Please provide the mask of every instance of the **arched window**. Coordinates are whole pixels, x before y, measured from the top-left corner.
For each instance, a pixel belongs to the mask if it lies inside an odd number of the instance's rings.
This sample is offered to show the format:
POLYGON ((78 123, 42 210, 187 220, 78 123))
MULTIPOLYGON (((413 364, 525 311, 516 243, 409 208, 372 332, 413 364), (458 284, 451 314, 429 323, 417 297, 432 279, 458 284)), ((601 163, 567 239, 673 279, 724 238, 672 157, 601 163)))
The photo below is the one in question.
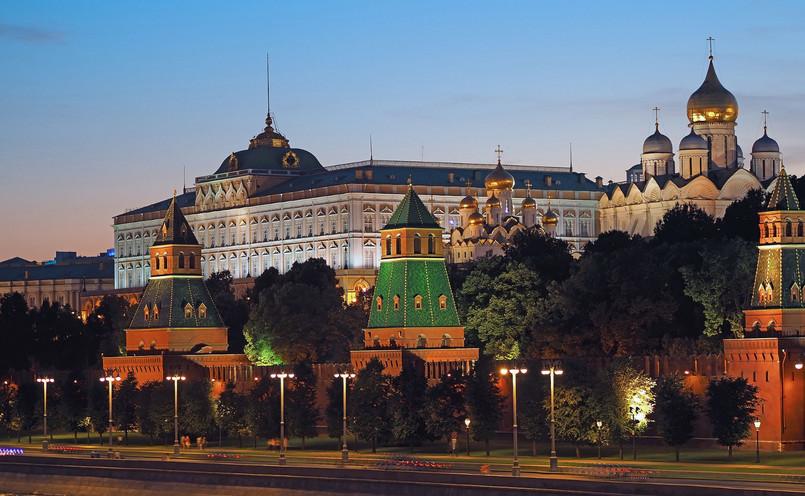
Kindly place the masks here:
POLYGON ((440 295, 438 299, 439 303, 439 309, 442 310, 446 310, 447 308, 447 297, 444 295, 440 295))
POLYGON ((373 340, 373 345, 375 348, 379 348, 380 346, 380 338, 377 336, 375 336, 373 340))
POLYGON ((167 256, 165 255, 163 255, 162 260, 163 265, 163 269, 167 269, 168 267, 167 260, 167 256))
POLYGON ((160 268, 160 260, 158 256, 156 257, 155 258, 155 270, 159 270, 160 268))
POLYGON ((191 269, 195 269, 195 257, 194 253, 190 253, 189 258, 189 268, 191 269))
POLYGON ((772 237, 777 237, 777 231, 776 227, 777 227, 775 223, 772 223, 772 237))
POLYGON ((764 237, 767 238, 768 238, 770 234, 768 222, 765 222, 764 225, 764 237))
POLYGON ((771 321, 767 327, 767 330, 770 332, 775 332, 776 330, 776 325, 774 321, 771 321))
POLYGON ((416 310, 421 310, 422 308, 422 297, 419 295, 415 295, 414 300, 414 306, 416 310))
POLYGON ((792 236, 792 224, 790 220, 787 220, 786 223, 785 232, 785 236, 789 237, 792 236))
POLYGON ((184 313, 185 318, 192 318, 192 312, 193 308, 191 304, 189 303, 185 304, 184 313))
POLYGON ((798 221, 797 232, 797 236, 803 237, 802 236, 804 235, 803 230, 803 221, 801 220, 798 221))
POLYGON ((159 310, 157 305, 155 304, 154 303, 153 310, 153 316, 154 320, 158 320, 159 318, 159 310))
POLYGON ((382 297, 378 296, 376 299, 376 311, 382 311, 382 297))
POLYGON ((396 348, 397 346, 396 338, 393 336, 391 336, 389 340, 389 346, 392 348, 396 348))
POLYGON ((149 310, 148 305, 145 305, 144 310, 144 319, 147 321, 149 318, 150 314, 149 310))
POLYGON ((389 256, 392 254, 392 243, 391 236, 386 236, 386 255, 389 256))
POLYGON ((434 234, 430 233, 428 237, 428 254, 435 254, 436 252, 436 240, 434 234))
POLYGON ((420 334, 417 339, 417 347, 419 348, 423 348, 427 347, 427 339, 425 335, 424 334, 420 334))
POLYGON ((395 295, 393 299, 393 309, 395 310, 399 310, 399 303, 400 299, 398 295, 395 295))
POLYGON ((448 334, 443 334, 442 339, 442 347, 450 347, 451 340, 451 336, 448 334))
POLYGON ((395 245, 396 250, 395 254, 399 255, 402 253, 401 244, 401 235, 397 234, 395 241, 396 247, 395 245))
POLYGON ((207 314, 206 309, 207 311, 207 308, 203 303, 199 306, 198 311, 198 317, 204 319, 202 318, 206 318, 207 314))
POLYGON ((182 253, 179 254, 178 263, 178 267, 180 268, 184 268, 185 264, 184 259, 184 254, 182 253))
POLYGON ((413 246, 414 254, 421 254, 421 237, 418 233, 414 235, 413 246))

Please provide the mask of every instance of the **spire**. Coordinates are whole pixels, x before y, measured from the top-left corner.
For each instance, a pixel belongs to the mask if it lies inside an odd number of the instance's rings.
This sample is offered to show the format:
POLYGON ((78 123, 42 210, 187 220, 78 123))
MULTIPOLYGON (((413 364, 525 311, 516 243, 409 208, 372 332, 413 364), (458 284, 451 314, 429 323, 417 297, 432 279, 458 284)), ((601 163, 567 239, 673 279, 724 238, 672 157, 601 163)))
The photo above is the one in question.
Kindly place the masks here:
POLYGON ((177 244, 180 245, 197 245, 199 244, 188 222, 182 213, 177 201, 176 200, 176 190, 174 190, 174 195, 171 201, 159 232, 152 246, 177 244))
POLYGON ((266 56, 267 97, 267 116, 265 122, 266 126, 262 132, 250 141, 249 149, 264 147, 283 148, 289 148, 289 142, 284 136, 273 129, 273 119, 270 110, 270 94, 269 71, 269 57, 267 53, 266 56))
MULTIPOLYGON (((569 145, 569 159, 570 171, 572 174, 573 170, 573 166, 572 147, 572 142, 570 142, 569 145)), ((529 192, 530 190, 530 185, 529 187, 529 192)))
POLYGON ((392 229, 408 227, 423 228, 440 228, 439 224, 416 193, 413 186, 410 182, 409 177, 409 185, 407 193, 383 229, 392 229))
POLYGON ((780 174, 777 179, 774 190, 768 202, 766 210, 800 210, 799 202, 790 180, 785 170, 784 166, 781 166, 780 174))
POLYGON ((764 136, 767 135, 767 117, 769 112, 768 111, 764 109, 761 113, 763 114, 764 122, 764 136))

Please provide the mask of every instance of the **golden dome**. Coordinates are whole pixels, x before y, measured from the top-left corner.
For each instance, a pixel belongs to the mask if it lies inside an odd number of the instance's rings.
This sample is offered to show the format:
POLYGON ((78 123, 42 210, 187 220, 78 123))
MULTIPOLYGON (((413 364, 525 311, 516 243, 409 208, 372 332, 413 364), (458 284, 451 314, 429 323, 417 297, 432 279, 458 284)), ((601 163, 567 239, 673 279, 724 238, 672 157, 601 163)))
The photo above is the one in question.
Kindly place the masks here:
POLYGON ((476 210, 478 206, 478 202, 473 196, 469 195, 468 195, 462 199, 460 203, 460 208, 476 208, 476 210))
POLYGON ((709 66, 704 82, 690 97, 687 104, 687 114, 690 122, 735 122, 738 115, 738 105, 735 96, 721 85, 714 68, 711 56, 709 66))
POLYGON ((468 219, 469 223, 469 225, 482 225, 484 222, 484 216, 478 212, 475 212, 470 215, 468 219))
POLYGON ((535 209, 537 205, 536 206, 536 202, 530 195, 524 199, 521 205, 522 209, 535 209))
POLYGON ((549 208, 547 212, 542 216, 541 220, 543 226, 556 226, 559 220, 557 215, 549 208))
POLYGON ((502 168, 500 161, 499 160, 497 166, 485 179, 485 188, 494 190, 511 189, 514 189, 515 182, 514 177, 502 168))
POLYGON ((489 207, 500 207, 501 205, 500 200, 493 194, 486 202, 486 206, 489 207))

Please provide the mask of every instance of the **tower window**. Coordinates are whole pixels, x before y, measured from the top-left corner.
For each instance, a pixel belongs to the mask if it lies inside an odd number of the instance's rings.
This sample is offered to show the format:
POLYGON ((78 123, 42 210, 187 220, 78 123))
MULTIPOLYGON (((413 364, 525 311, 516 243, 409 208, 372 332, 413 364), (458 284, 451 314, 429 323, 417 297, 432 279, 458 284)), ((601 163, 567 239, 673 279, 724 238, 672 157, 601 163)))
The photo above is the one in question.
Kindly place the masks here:
POLYGON ((185 264, 184 259, 184 254, 182 253, 179 254, 178 263, 178 267, 180 268, 184 268, 185 264))
POLYGON ((387 236, 386 239, 386 255, 389 256, 392 254, 392 245, 391 236, 387 236))
POLYGON ((447 297, 444 295, 440 295, 438 299, 439 303, 439 309, 442 310, 446 310, 447 308, 447 297))
POLYGON ((147 321, 149 318, 150 314, 149 310, 148 305, 145 305, 144 310, 144 319, 147 321))
POLYGON ((768 222, 765 222, 764 225, 764 237, 768 238, 770 234, 768 222))
POLYGON ((785 236, 789 237, 792 236, 792 224, 790 220, 787 220, 786 223, 785 232, 785 236))
POLYGON ((416 310, 421 310, 422 308, 422 298, 420 295, 416 295, 414 298, 414 306, 416 310))
POLYGON ((379 311, 377 312, 382 311, 382 297, 378 296, 376 299, 376 310, 379 311))
POLYGON ((195 269, 195 258, 194 253, 190 253, 189 258, 189 268, 191 269, 195 269))
POLYGON ((413 249, 415 254, 421 254, 421 237, 418 233, 414 235, 413 245, 413 249))
POLYGON ((797 232, 797 236, 803 237, 803 221, 801 220, 798 221, 797 232))
POLYGON ((399 303, 400 299, 398 295, 395 295, 393 299, 393 309, 395 310, 399 310, 399 303))
POLYGON ((402 253, 401 244, 401 236, 398 234, 396 237, 395 241, 396 247, 395 245, 396 250, 396 254, 399 255, 402 253))
POLYGON ((436 252, 435 236, 431 233, 428 237, 428 254, 435 254, 436 252))
POLYGON ((159 270, 160 268, 160 260, 158 256, 156 257, 155 258, 155 270, 159 270))
POLYGON ((157 305, 155 304, 154 303, 153 312, 153 319, 155 320, 159 320, 159 310, 157 305))
POLYGON ((184 310, 184 314, 185 318, 192 318, 192 305, 189 303, 185 306, 184 310))
POLYGON ((207 314, 206 310, 207 310, 206 306, 203 303, 199 306, 198 311, 198 317, 201 318, 206 318, 207 314))

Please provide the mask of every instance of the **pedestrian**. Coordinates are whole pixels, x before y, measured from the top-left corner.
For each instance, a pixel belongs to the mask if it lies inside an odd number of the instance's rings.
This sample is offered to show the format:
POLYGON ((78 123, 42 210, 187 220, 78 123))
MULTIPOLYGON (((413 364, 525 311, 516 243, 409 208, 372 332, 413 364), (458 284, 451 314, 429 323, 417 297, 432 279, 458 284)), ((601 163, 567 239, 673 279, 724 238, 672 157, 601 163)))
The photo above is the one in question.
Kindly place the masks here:
POLYGON ((201 441, 202 439, 201 446, 202 451, 206 449, 207 443, 206 436, 202 436, 201 441))

